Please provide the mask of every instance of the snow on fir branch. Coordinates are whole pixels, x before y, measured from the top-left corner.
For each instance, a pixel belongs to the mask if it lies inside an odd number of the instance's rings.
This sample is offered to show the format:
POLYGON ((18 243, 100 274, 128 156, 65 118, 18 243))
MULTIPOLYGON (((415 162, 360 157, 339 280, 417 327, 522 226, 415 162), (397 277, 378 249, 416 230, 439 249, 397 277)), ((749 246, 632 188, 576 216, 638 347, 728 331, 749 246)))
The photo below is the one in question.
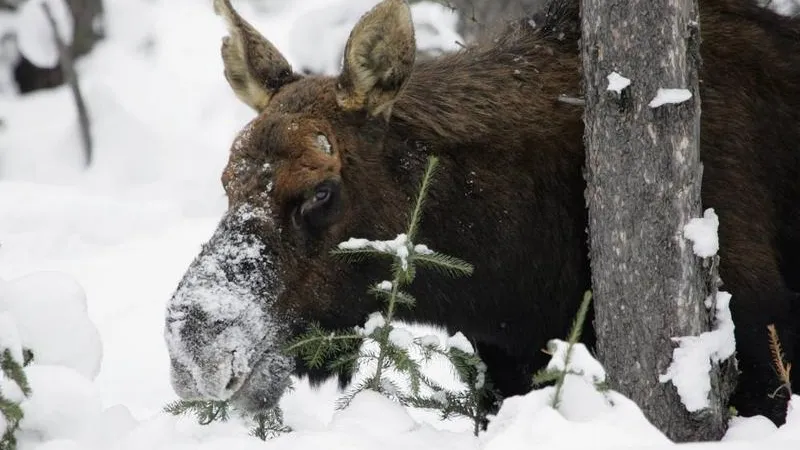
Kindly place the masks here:
POLYGON ((417 269, 429 269, 445 276, 455 277, 472 275, 473 267, 463 260, 431 250, 427 245, 415 243, 424 205, 438 162, 435 157, 431 157, 423 176, 406 231, 389 240, 373 240, 353 238, 339 244, 333 253, 336 257, 352 262, 373 258, 389 258, 392 262, 390 280, 378 281, 367 291, 383 302, 384 310, 370 315, 363 327, 333 332, 323 329, 317 324, 312 324, 306 332, 289 343, 287 351, 300 357, 312 368, 326 366, 341 373, 353 374, 358 368, 366 364, 374 365, 374 372, 351 387, 337 403, 339 409, 346 408, 355 395, 366 389, 376 391, 405 405, 439 410, 444 418, 457 415, 470 417, 475 425, 475 434, 486 422, 486 406, 497 400, 492 388, 486 377, 486 367, 468 342, 464 345, 449 345, 442 347, 440 341, 427 336, 414 338, 409 331, 393 323, 398 307, 413 308, 419 301, 404 289, 413 282, 417 269), (421 364, 436 355, 444 357, 453 365, 459 378, 467 387, 466 392, 450 392, 423 373, 421 364), (407 392, 388 376, 389 372, 406 376, 409 386, 407 392), (364 343, 376 343, 377 350, 368 349, 364 343), (423 390, 431 392, 423 396, 423 390))

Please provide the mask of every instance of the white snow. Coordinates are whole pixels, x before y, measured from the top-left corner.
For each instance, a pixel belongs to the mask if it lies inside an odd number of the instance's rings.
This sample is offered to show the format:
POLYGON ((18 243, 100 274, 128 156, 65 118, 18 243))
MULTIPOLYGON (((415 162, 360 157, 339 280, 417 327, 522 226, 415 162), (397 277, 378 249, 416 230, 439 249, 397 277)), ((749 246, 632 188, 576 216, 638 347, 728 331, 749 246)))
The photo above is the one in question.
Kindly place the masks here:
POLYGON ((31 396, 21 403, 25 415, 19 427, 24 435, 45 442, 52 439, 80 439, 83 435, 93 432, 102 411, 102 402, 90 380, 69 367, 45 365, 35 363, 26 368, 26 373, 31 389, 31 396))
POLYGON ((692 92, 686 89, 664 88, 659 88, 655 97, 649 102, 648 107, 655 108, 668 104, 678 104, 689 100, 692 96, 692 92))
POLYGON ((408 330, 402 327, 395 326, 394 325, 388 336, 389 342, 398 347, 402 349, 406 349, 410 347, 414 342, 414 337, 412 333, 408 330))
POLYGON ((580 343, 574 344, 569 352, 569 343, 559 339, 553 339, 548 342, 548 353, 551 355, 551 359, 547 366, 547 370, 554 370, 563 371, 567 370, 579 375, 591 384, 603 383, 606 379, 606 374, 605 370, 602 366, 590 353, 584 344, 580 343), (569 353, 569 363, 567 365, 567 357, 569 353))
POLYGON ((363 335, 368 336, 372 335, 376 329, 384 327, 386 323, 382 313, 380 312, 372 312, 368 317, 366 321, 362 330, 363 335))
POLYGON ((56 272, 39 272, 8 281, 0 286, 0 310, 5 310, 17 327, 22 346, 33 350, 36 363, 65 366, 73 369, 88 379, 94 379, 99 372, 103 349, 98 331, 87 314, 86 296, 82 288, 75 279, 65 274, 56 272))
POLYGON ((23 345, 15 322, 12 316, 8 313, 0 310, 0 356, 8 350, 13 360, 19 364, 23 364, 23 345))
POLYGON ((715 213, 713 208, 707 208, 704 213, 703 218, 693 218, 684 227, 683 232, 685 237, 693 242, 693 250, 696 255, 703 258, 714 256, 719 249, 719 241, 717 232, 719 225, 719 218, 715 213))
POLYGON ((414 251, 416 254, 427 255, 433 254, 434 252, 424 244, 416 244, 414 247, 414 251))
POLYGON ((425 335, 418 338, 418 343, 425 347, 440 347, 441 343, 440 337, 436 335, 432 335, 428 334, 430 335, 425 335))
POLYGON ((454 348, 462 351, 465 353, 470 354, 474 353, 474 349, 472 345, 469 341, 461 332, 458 332, 448 338, 445 345, 449 348, 454 348))
POLYGON ((382 281, 376 285, 376 288, 383 291, 391 291, 393 287, 393 283, 390 281, 385 280, 383 281, 382 281))
MULTIPOLYGON (((176 397, 170 384, 169 359, 163 333, 165 308, 181 277, 215 228, 228 203, 218 180, 234 138, 254 114, 232 94, 223 77, 218 47, 225 28, 206 1, 105 0, 107 38, 76 65, 92 119, 96 150, 93 167, 84 171, 73 100, 66 86, 22 97, 3 89, 0 136, 0 280, 0 340, 33 347, 35 362, 26 368, 34 394, 25 401, 15 384, 0 379, 2 395, 23 401, 26 415, 20 435, 20 450, 242 450, 327 448, 352 450, 471 449, 668 448, 674 447, 646 421, 636 405, 615 392, 597 394, 582 376, 568 377, 558 411, 550 408, 551 387, 507 399, 485 435, 473 438, 471 422, 462 418, 442 422, 435 411, 405 408, 369 392, 361 393, 344 412, 333 409, 340 392, 334 379, 313 391, 304 379, 295 379, 295 389, 281 400, 287 422, 295 431, 265 443, 248 435, 248 427, 238 419, 200 427, 192 417, 171 417, 160 410, 176 397), (12 336, 9 317, 18 331, 18 339, 12 336)), ((353 23, 378 0, 265 0, 254 2, 234 1, 242 14, 271 39, 295 67, 335 74, 340 68, 341 51, 353 23)), ((735 419, 724 443, 701 445, 722 450, 796 449, 800 439, 800 397, 793 397, 787 424, 777 430, 759 418, 735 419)), ((453 16, 440 5, 422 1, 412 7, 420 47, 435 51, 457 48, 453 16)), ((463 335, 449 339, 442 330, 407 324, 418 343, 474 350, 463 335)), ((42 15, 23 31, 33 33, 31 53, 53 62, 52 37, 42 15)), ((445 387, 459 388, 450 367, 435 357, 425 369, 445 387)), ((365 332, 386 324, 379 312, 367 321, 365 332)), ((17 15, 0 14, 0 28, 13 25, 17 15)), ((220 302, 211 305, 219 315, 234 313, 220 302)), ((424 255, 426 249, 417 245, 407 250, 424 255)), ((40 8, 31 0, 28 7, 38 16, 40 8)))
POLYGON ((351 238, 346 241, 339 243, 338 248, 344 250, 350 250, 371 249, 381 253, 393 255, 399 259, 403 270, 407 269, 408 265, 409 247, 408 237, 405 233, 401 233, 391 240, 371 240, 360 238, 351 238))
MULTIPOLYGON (((730 357, 735 351, 734 325, 729 308, 731 296, 728 292, 717 292, 715 304, 715 323, 714 330, 702 333, 698 336, 689 336, 673 338, 679 345, 673 352, 673 359, 665 374, 661 375, 659 379, 662 383, 670 381, 675 385, 682 402, 690 412, 698 411, 708 406, 708 397, 711 388, 709 374, 711 367, 711 363, 717 363, 730 357)), ((706 306, 712 306, 709 298, 706 306)))
POLYGON ((61 39, 67 46, 71 45, 73 34, 73 20, 69 8, 64 0, 27 0, 20 6, 16 16, 15 28, 17 35, 17 44, 20 52, 36 66, 44 68, 52 68, 58 64, 59 56, 52 27, 43 9, 43 4, 47 4, 54 19, 61 39))
POLYGON ((622 93, 620 92, 631 84, 631 80, 625 77, 614 71, 607 76, 608 83, 607 91, 612 91, 618 93, 622 93))

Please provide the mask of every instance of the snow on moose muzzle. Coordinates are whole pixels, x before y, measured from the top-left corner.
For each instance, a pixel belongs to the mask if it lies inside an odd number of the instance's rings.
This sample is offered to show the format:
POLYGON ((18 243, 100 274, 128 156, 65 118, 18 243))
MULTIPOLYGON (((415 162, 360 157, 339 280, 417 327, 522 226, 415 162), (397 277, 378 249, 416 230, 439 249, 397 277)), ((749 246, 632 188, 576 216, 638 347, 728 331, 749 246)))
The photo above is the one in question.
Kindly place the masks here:
POLYGON ((239 407, 249 410, 268 408, 275 405, 288 384, 293 365, 292 359, 281 353, 282 339, 287 330, 287 324, 276 316, 272 308, 282 288, 275 262, 268 248, 258 236, 273 225, 264 211, 245 205, 228 212, 223 218, 213 236, 190 266, 168 304, 166 316, 165 337, 171 360, 172 384, 177 394, 184 399, 233 400, 239 407))

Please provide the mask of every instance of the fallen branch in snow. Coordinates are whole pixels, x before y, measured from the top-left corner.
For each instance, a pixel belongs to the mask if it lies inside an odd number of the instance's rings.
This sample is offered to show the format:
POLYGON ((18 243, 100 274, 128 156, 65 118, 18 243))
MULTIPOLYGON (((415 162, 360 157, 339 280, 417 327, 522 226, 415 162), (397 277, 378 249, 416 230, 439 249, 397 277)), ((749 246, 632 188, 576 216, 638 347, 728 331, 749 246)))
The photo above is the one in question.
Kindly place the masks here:
POLYGON ((75 99, 82 139, 84 144, 85 163, 85 167, 89 166, 92 160, 93 148, 90 129, 90 123, 86 106, 79 85, 77 75, 74 68, 74 62, 71 53, 69 49, 62 39, 58 30, 58 26, 47 2, 43 2, 41 5, 53 31, 54 38, 59 54, 59 59, 64 75, 65 81, 70 87, 75 99))

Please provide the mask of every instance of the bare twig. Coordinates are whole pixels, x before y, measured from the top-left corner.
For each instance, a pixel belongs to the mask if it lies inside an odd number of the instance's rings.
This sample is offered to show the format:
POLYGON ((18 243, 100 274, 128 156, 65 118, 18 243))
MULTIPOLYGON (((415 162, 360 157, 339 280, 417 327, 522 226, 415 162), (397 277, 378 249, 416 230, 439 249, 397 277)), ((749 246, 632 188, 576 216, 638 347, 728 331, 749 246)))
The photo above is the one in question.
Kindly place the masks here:
POLYGON ((86 106, 81 93, 76 72, 74 68, 74 62, 70 50, 62 39, 59 33, 57 24, 46 1, 41 5, 53 31, 54 39, 58 50, 60 63, 64 74, 65 82, 69 84, 75 99, 82 139, 84 144, 85 163, 85 167, 91 165, 93 150, 90 127, 90 123, 86 106))
POLYGON ((573 97, 568 96, 563 94, 558 97, 558 101, 571 105, 578 106, 585 106, 585 101, 583 98, 573 97))

